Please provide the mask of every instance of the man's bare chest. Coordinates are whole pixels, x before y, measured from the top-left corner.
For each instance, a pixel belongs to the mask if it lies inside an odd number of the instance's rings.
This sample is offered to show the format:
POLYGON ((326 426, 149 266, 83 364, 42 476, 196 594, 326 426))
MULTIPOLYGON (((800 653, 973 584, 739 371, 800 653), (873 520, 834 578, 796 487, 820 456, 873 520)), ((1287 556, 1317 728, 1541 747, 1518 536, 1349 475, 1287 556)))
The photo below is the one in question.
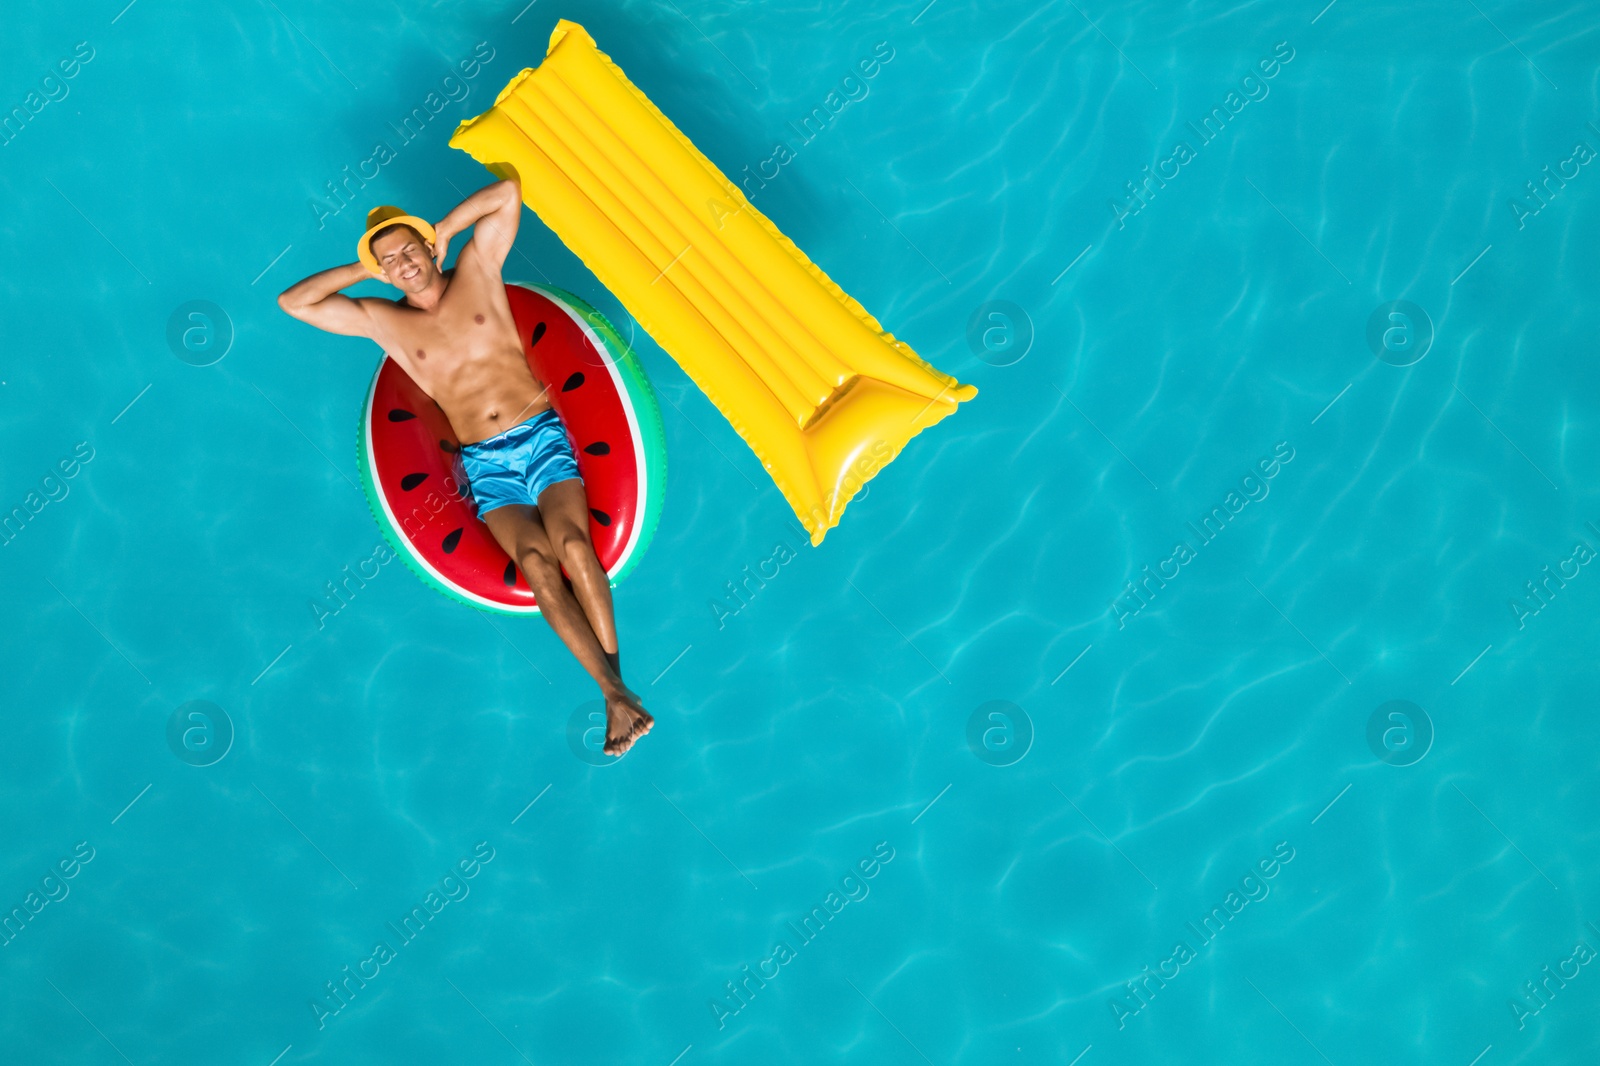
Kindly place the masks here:
POLYGON ((411 376, 432 393, 429 384, 445 385, 453 378, 472 374, 474 367, 495 362, 504 351, 518 346, 514 330, 504 329, 490 308, 474 308, 463 301, 452 307, 442 307, 432 313, 397 311, 387 313, 382 346, 411 376))

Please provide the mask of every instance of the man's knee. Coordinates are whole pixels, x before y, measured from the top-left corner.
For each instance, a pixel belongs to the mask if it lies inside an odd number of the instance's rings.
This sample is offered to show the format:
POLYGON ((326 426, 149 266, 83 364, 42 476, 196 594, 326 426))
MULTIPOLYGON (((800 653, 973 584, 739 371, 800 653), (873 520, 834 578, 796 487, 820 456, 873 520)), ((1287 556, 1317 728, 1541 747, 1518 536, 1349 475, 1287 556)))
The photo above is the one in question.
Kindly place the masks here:
POLYGON ((556 559, 547 551, 542 548, 526 548, 522 553, 518 561, 525 577, 528 581, 531 588, 537 593, 540 589, 552 587, 561 581, 560 566, 556 559))
POLYGON ((593 549, 586 531, 574 528, 566 528, 550 533, 553 548, 558 559, 569 571, 593 558, 593 549))

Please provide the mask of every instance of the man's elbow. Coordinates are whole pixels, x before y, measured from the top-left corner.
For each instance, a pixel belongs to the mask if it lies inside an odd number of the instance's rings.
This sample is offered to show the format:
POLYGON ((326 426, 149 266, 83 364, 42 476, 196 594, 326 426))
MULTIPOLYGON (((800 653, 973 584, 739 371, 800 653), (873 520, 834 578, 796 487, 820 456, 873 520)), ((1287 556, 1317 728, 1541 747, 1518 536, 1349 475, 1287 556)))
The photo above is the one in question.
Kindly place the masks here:
POLYGON ((289 298, 286 293, 278 298, 278 303, 281 310, 298 321, 311 322, 311 315, 309 306, 289 298))

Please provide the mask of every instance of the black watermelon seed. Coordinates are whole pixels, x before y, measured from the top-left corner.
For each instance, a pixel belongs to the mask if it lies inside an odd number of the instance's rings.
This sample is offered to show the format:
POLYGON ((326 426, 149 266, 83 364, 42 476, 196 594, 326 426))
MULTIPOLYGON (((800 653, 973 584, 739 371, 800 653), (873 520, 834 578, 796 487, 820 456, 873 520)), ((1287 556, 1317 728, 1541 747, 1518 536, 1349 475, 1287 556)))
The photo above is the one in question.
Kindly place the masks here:
POLYGON ((585 453, 598 456, 609 454, 611 449, 608 443, 602 441, 593 443, 583 449, 585 453))
POLYGON ((609 527, 612 521, 611 516, 603 511, 591 508, 590 511, 595 520, 603 527, 609 527))
POLYGON ((447 554, 453 553, 457 546, 464 531, 463 527, 458 527, 444 537, 441 543, 442 550, 447 554))
POLYGON ((565 382, 562 387, 562 392, 568 392, 576 389, 583 385, 585 379, 583 373, 579 372, 574 372, 565 382))
POLYGON ((508 562, 503 575, 504 584, 509 588, 515 586, 517 579, 517 570, 514 562, 508 562))
POLYGON ((540 321, 534 328, 531 333, 529 344, 530 347, 537 344, 546 331, 546 323, 540 321))
POLYGON ((417 416, 410 411, 398 408, 388 411, 388 419, 392 422, 401 422, 413 419, 417 416))
POLYGON ((429 477, 427 473, 411 473, 402 478, 401 483, 402 490, 406 491, 410 491, 414 489, 429 477))
POLYGON ((441 439, 439 442, 440 449, 449 454, 454 454, 460 452, 460 445, 454 442, 441 439))

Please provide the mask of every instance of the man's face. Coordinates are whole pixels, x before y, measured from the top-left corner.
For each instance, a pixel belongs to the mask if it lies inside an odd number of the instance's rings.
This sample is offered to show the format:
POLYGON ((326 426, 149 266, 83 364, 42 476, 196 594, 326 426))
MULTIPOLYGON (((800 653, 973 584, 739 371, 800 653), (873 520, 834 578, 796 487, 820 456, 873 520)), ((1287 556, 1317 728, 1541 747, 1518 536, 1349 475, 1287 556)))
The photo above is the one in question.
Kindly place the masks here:
POLYGON ((415 293, 426 289, 438 274, 437 267, 432 258, 432 246, 407 228, 384 236, 371 243, 370 250, 383 271, 383 280, 407 293, 415 293))

